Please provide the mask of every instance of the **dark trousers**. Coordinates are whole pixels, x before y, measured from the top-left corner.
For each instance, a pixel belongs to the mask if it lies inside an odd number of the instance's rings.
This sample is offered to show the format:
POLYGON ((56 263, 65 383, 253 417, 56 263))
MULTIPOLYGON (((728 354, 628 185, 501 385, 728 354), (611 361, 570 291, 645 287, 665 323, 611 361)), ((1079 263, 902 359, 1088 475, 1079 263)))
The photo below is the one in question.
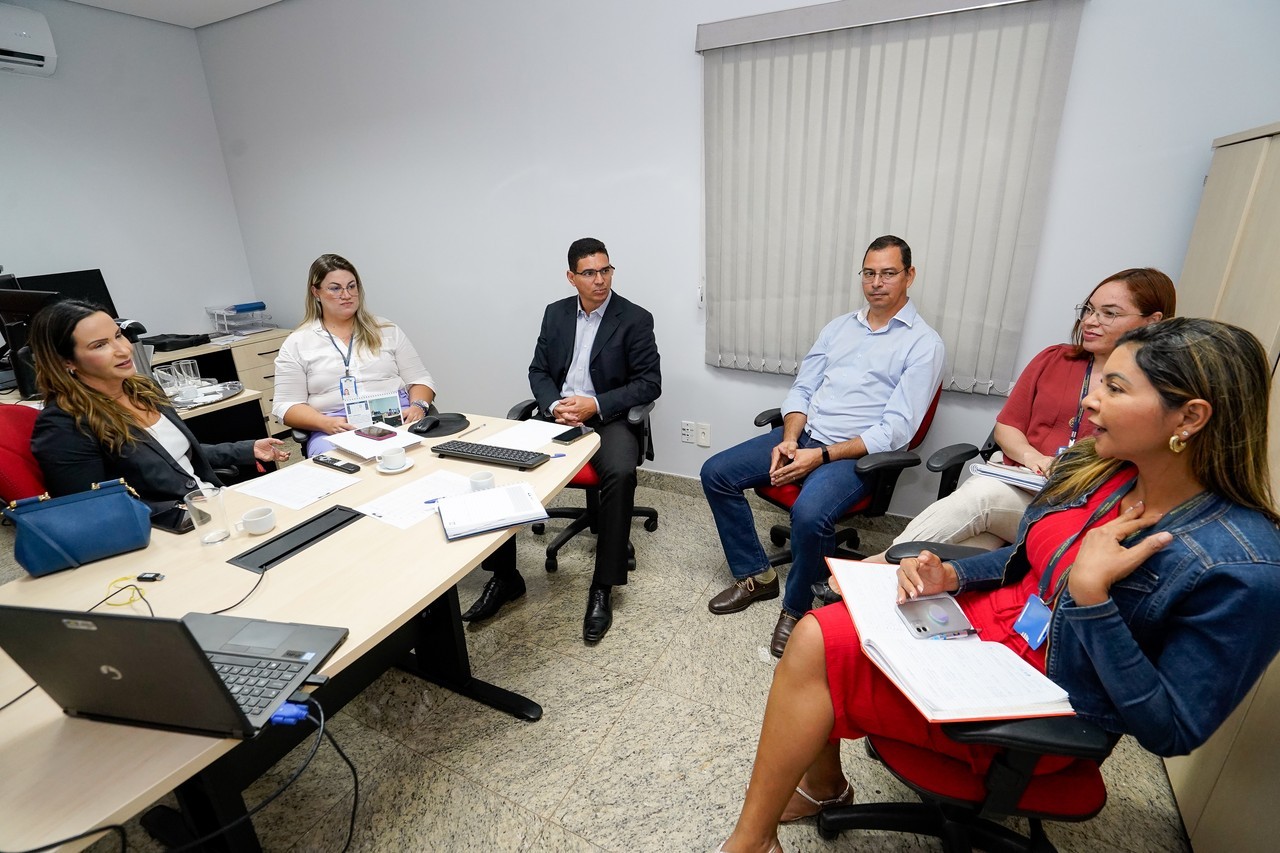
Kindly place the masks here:
MULTIPOLYGON (((631 426, 623 416, 603 425, 595 417, 586 423, 595 429, 601 440, 600 448, 590 462, 600 479, 595 569, 592 583, 612 586, 625 584, 627 580, 626 563, 637 477, 636 471, 640 453, 641 434, 639 428, 631 426)), ((515 565, 493 565, 487 560, 484 567, 501 575, 516 572, 515 565)))

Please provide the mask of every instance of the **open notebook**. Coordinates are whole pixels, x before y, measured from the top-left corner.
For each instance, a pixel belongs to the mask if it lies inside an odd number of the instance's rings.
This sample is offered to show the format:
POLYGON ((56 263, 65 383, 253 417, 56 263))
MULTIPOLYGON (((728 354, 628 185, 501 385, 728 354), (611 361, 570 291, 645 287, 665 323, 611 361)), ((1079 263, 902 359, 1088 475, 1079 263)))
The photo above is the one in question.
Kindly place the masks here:
POLYGON ((841 588, 844 599, 860 635, 863 650, 930 722, 940 722, 1070 715, 1075 714, 1064 690, 1001 643, 982 641, 979 636, 944 640, 916 639, 897 614, 895 566, 829 558, 828 563, 841 588))

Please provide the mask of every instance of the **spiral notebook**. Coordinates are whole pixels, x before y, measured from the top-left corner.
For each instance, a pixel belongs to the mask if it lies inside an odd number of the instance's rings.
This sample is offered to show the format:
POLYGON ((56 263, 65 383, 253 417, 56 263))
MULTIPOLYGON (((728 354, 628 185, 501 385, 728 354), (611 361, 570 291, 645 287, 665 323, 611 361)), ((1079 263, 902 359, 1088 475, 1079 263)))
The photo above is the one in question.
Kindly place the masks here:
POLYGON ((446 538, 451 541, 457 539, 549 518, 545 509, 530 485, 524 482, 500 487, 440 498, 437 505, 446 538))

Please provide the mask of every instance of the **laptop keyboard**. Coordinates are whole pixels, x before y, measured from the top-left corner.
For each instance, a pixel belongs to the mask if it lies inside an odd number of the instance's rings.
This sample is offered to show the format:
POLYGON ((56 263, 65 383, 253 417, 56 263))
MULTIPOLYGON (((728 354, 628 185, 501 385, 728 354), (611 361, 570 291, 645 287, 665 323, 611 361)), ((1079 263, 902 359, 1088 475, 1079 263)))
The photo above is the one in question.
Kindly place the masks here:
POLYGON ((264 710, 275 702, 282 691, 288 688, 296 673, 303 669, 303 665, 277 660, 209 653, 207 656, 237 702, 247 715, 251 716, 264 710))

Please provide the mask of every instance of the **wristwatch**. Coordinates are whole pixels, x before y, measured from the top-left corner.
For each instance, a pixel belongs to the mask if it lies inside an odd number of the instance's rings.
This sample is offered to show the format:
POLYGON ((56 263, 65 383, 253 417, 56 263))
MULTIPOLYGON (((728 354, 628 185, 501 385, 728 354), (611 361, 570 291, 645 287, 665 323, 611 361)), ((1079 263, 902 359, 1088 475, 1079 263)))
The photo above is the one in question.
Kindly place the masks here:
POLYGON ((425 401, 419 400, 414 400, 416 401, 411 401, 411 405, 419 407, 423 412, 425 414, 429 413, 429 410, 431 403, 425 401))
POLYGON ((822 446, 821 451, 823 460, 823 464, 828 464, 831 460, 828 448, 827 446, 822 446))

